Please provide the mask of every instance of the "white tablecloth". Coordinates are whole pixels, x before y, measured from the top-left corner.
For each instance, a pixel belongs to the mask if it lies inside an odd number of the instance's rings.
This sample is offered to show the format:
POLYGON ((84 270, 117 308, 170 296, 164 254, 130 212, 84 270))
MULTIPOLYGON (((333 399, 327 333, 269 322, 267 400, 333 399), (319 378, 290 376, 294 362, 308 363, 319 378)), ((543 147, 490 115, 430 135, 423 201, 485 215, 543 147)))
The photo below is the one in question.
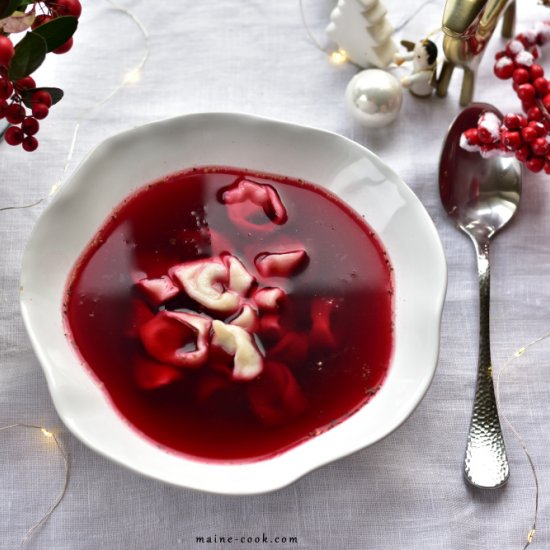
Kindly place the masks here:
MULTIPOLYGON (((212 0, 156 3, 144 0, 119 0, 142 20, 150 33, 150 56, 139 83, 126 87, 83 120, 69 172, 87 152, 107 136, 136 125, 183 113, 214 110, 243 111, 321 127, 350 137, 372 149, 401 175, 423 202, 440 232, 449 265, 449 285, 442 325, 440 362, 426 398, 403 426, 380 443, 312 473, 283 490, 262 496, 232 497, 197 493, 146 479, 107 460, 80 444, 62 425, 53 408, 42 372, 23 328, 18 303, 18 277, 24 244, 44 204, 32 209, 0 212, 0 425, 22 422, 44 425, 59 434, 71 457, 70 480, 66 497, 49 521, 34 536, 28 547, 51 550, 118 549, 273 548, 373 550, 521 550, 533 515, 534 491, 528 463, 510 429, 505 428, 512 474, 508 485, 494 492, 473 490, 463 480, 461 468, 473 396, 477 351, 477 278, 471 244, 450 225, 438 201, 437 166, 442 139, 450 121, 458 112, 459 76, 454 77, 447 99, 418 100, 406 93, 400 118, 392 126, 376 131, 359 128, 344 109, 343 92, 355 70, 353 66, 335 67, 307 41, 296 0, 212 0), (264 536, 273 541, 278 537, 297 537, 297 543, 198 544, 195 537, 264 536)), ((40 149, 32 155, 4 144, 0 145, 0 206, 30 203, 46 195, 62 175, 75 123, 111 91, 144 53, 143 37, 130 18, 103 0, 85 2, 73 52, 48 61, 37 77, 40 83, 63 87, 66 97, 43 123, 40 149)), ((500 368, 517 349, 550 330, 550 192, 548 176, 526 173, 520 213, 510 228, 497 239, 492 250, 492 346, 495 369, 500 368)), ((63 479, 63 465, 52 444, 37 432, 15 430, 0 433, 0 549, 17 548, 25 532, 47 509, 63 479)), ((515 362, 501 378, 503 409, 523 436, 537 469, 540 483, 540 523, 533 548, 550 549, 550 462, 548 455, 550 416, 549 343, 541 343, 515 362)), ((496 36, 481 66, 476 97, 507 111, 519 109, 509 83, 492 77, 492 56, 503 42, 496 36)), ((399 38, 418 39, 440 24, 443 2, 435 0, 399 34, 399 38)), ((303 0, 309 23, 320 41, 334 0, 303 0)), ((522 0, 517 21, 521 29, 550 13, 533 0, 522 0)), ((392 23, 398 24, 422 2, 386 1, 392 23)))

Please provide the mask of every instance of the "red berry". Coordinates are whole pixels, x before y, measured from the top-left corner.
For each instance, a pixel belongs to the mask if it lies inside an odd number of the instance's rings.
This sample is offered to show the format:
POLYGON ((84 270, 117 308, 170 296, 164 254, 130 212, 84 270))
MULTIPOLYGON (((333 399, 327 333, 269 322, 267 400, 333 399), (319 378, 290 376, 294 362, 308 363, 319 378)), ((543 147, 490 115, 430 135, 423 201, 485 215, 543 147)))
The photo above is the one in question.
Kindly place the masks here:
POLYGON ((18 124, 22 122, 25 117, 26 111, 24 107, 18 104, 14 103, 9 106, 6 112, 6 119, 12 124, 18 124))
POLYGON ((496 61, 503 57, 506 56, 506 52, 504 51, 500 51, 496 53, 494 57, 496 61))
POLYGON ((541 156, 545 156, 550 150, 550 142, 544 137, 539 137, 532 142, 531 145, 532 152, 536 155, 541 156))
POLYGON ((538 33, 536 39, 536 43, 540 45, 544 45, 546 43, 547 39, 544 32, 543 33, 542 31, 538 33))
POLYGON ((514 113, 510 113, 506 115, 505 114, 503 121, 504 125, 510 130, 514 130, 519 128, 520 126, 520 115, 514 113))
POLYGON ((532 44, 528 37, 522 33, 521 33, 517 35, 516 34, 515 40, 517 40, 521 42, 523 44, 525 48, 529 48, 532 44))
POLYGON ((20 92, 25 90, 28 89, 32 89, 36 87, 36 85, 35 81, 32 77, 28 76, 14 82, 16 83, 15 84, 15 89, 20 92))
POLYGON ((512 39, 507 43, 506 48, 506 53, 512 58, 522 51, 526 50, 522 42, 518 40, 514 39, 512 39))
POLYGON ((479 145, 480 143, 478 132, 478 128, 470 128, 463 133, 464 136, 467 140, 470 145, 479 145))
POLYGON ((520 124, 521 127, 526 127, 528 123, 528 121, 524 115, 519 114, 520 124))
POLYGON ((501 135, 501 142, 507 149, 512 150, 517 150, 522 143, 522 139, 521 134, 517 131, 504 131, 501 135))
POLYGON ((8 66, 14 54, 14 47, 12 42, 10 38, 2 35, 0 38, 0 65, 4 66, 8 66))
POLYGON ((549 93, 545 95, 542 101, 544 106, 547 110, 550 110, 550 93, 549 93))
POLYGON ((525 102, 529 102, 534 100, 536 96, 536 92, 534 86, 529 83, 525 83, 520 85, 517 91, 517 94, 520 99, 525 102))
POLYGON ((486 128, 482 126, 481 126, 477 128, 479 141, 484 144, 490 144, 494 142, 494 137, 492 133, 486 128))
POLYGON ((536 79, 544 76, 544 70, 542 66, 538 64, 533 64, 529 67, 529 71, 530 75, 532 81, 536 79))
POLYGON ((541 111, 539 107, 535 106, 534 106, 527 110, 527 115, 530 121, 541 121, 543 116, 541 111))
POLYGON ((529 146, 527 145, 523 145, 515 151, 515 158, 521 162, 525 162, 531 155, 531 150, 529 146))
POLYGON ((543 96, 547 93, 548 89, 548 81, 543 77, 539 77, 541 78, 537 78, 533 81, 533 85, 536 91, 538 96, 543 96))
POLYGON ((518 66, 526 68, 528 70, 533 63, 535 58, 534 52, 524 51, 516 55, 514 59, 515 62, 518 66))
POLYGON ((534 100, 528 100, 526 101, 522 101, 522 108, 524 112, 528 112, 532 107, 536 106, 536 101, 534 100))
POLYGON ((39 130, 39 122, 35 119, 37 118, 30 117, 26 117, 21 126, 23 131, 26 135, 32 135, 36 134, 39 130))
POLYGON ((51 96, 47 91, 43 90, 39 90, 33 94, 31 100, 32 104, 38 104, 38 103, 46 105, 49 108, 52 104, 52 100, 51 96))
POLYGON ((43 14, 37 15, 32 25, 32 29, 34 29, 41 25, 46 23, 54 19, 50 16, 43 14))
POLYGON ((525 164, 528 169, 533 172, 540 172, 543 168, 545 164, 545 160, 543 157, 539 156, 533 156, 533 157, 527 160, 525 164))
POLYGON ((82 8, 79 0, 57 0, 53 5, 55 10, 58 15, 67 15, 79 18, 81 14, 82 8))
POLYGON ((13 86, 10 80, 6 78, 0 78, 0 99, 6 99, 10 98, 13 92, 13 86))
POLYGON ((530 121, 528 125, 528 127, 529 127, 533 128, 536 132, 537 133, 537 137, 543 137, 546 133, 546 131, 544 125, 539 122, 535 121, 530 121))
POLYGON ((5 142, 10 145, 15 146, 21 144, 24 138, 24 134, 20 128, 16 126, 10 126, 6 131, 4 135, 5 142))
POLYGON ((28 136, 23 139, 22 144, 24 150, 30 152, 31 152, 37 149, 38 145, 38 140, 33 136, 28 136))
POLYGON ((528 70, 524 68, 518 68, 516 69, 515 69, 512 76, 515 83, 522 84, 530 81, 530 75, 528 70))
POLYGON ((511 78, 513 74, 515 69, 515 65, 512 59, 507 56, 503 56, 497 60, 494 66, 494 73, 498 78, 503 79, 507 79, 511 78))
POLYGON ((73 38, 71 37, 70 39, 63 44, 57 48, 53 50, 53 53, 58 54, 62 54, 66 53, 72 48, 73 44, 73 38))
POLYGON ((537 130, 529 126, 528 126, 522 129, 522 136, 523 140, 529 143, 530 142, 535 140, 538 136, 537 130))
POLYGON ((9 108, 9 106, 8 102, 4 100, 0 104, 0 119, 6 118, 5 117, 7 113, 7 109, 9 108))
POLYGON ((49 112, 49 108, 45 105, 41 103, 37 103, 32 106, 32 113, 35 118, 41 120, 47 117, 49 112))

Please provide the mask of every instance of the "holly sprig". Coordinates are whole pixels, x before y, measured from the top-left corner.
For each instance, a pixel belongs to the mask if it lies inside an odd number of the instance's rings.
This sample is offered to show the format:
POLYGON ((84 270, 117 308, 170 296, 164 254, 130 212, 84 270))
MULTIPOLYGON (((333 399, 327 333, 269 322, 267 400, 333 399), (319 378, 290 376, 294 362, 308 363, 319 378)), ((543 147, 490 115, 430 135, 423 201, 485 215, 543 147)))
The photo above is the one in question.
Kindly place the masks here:
POLYGON ((491 113, 483 113, 477 122, 477 126, 466 130, 462 135, 461 146, 470 151, 478 151, 483 157, 498 154, 505 156, 514 156, 532 172, 539 172, 543 170, 550 175, 550 81, 545 76, 544 68, 538 62, 542 57, 541 47, 550 42, 550 21, 540 21, 530 30, 519 34, 506 44, 506 48, 495 55, 494 73, 497 78, 512 81, 512 87, 521 103, 524 114, 520 113, 508 113, 501 120, 491 113))
POLYGON ((25 151, 34 151, 38 146, 38 141, 35 136, 41 127, 38 121, 48 117, 50 107, 63 99, 63 90, 55 87, 38 87, 31 75, 41 66, 49 53, 63 54, 69 51, 73 44, 73 36, 78 26, 78 20, 82 9, 79 0, 0 0, 0 119, 5 118, 9 125, 4 134, 5 141, 11 145, 21 145, 25 151), (25 32, 24 36, 14 45, 12 36, 25 32))

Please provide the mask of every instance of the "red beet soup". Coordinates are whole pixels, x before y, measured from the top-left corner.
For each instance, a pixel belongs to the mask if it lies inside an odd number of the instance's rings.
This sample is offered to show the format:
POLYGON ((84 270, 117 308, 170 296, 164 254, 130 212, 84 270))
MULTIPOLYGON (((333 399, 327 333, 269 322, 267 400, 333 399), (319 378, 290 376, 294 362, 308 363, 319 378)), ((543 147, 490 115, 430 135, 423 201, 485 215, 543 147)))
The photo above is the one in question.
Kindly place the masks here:
POLYGON ((392 269, 382 244, 362 218, 336 196, 317 186, 299 180, 229 168, 205 167, 171 175, 144 187, 122 202, 103 224, 73 269, 66 291, 64 311, 68 333, 83 361, 103 386, 116 410, 140 433, 163 447, 201 460, 244 461, 272 456, 332 427, 366 404, 384 382, 392 351, 392 269))

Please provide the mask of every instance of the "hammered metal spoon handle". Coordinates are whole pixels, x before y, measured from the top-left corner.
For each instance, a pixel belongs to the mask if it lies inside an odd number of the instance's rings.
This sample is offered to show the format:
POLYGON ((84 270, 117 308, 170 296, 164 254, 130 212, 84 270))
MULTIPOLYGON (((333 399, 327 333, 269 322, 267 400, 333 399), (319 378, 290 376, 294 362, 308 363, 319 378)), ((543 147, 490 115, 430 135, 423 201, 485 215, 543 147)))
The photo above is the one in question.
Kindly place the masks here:
POLYGON ((471 423, 467 441, 464 469, 466 479, 474 486, 485 488, 495 488, 504 484, 509 476, 509 467, 498 414, 493 382, 491 357, 490 352, 490 328, 489 321, 490 287, 489 240, 478 243, 473 238, 476 249, 480 289, 480 325, 478 370, 475 396, 471 423))

